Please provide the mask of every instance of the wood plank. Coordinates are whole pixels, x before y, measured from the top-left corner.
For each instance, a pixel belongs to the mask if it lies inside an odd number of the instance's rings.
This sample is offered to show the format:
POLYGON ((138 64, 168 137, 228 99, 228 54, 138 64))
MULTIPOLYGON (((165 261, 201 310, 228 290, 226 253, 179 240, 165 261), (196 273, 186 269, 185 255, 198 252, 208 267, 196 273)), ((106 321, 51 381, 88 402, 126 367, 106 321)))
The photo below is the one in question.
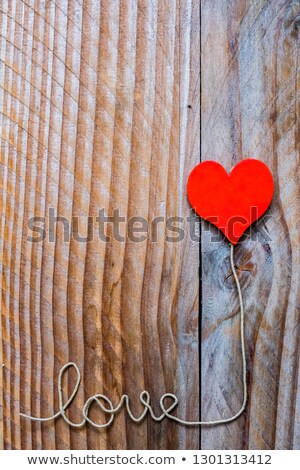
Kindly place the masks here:
MULTIPOLYGON (((186 196, 186 184, 190 171, 200 160, 200 2, 195 1, 182 1, 180 5, 181 12, 180 19, 181 44, 180 97, 180 138, 181 168, 179 169, 181 189, 180 194, 180 200, 181 206, 178 214, 185 219, 184 229, 187 234, 179 247, 179 272, 177 284, 178 332, 178 372, 179 376, 178 387, 178 395, 180 403, 178 415, 188 420, 193 421, 200 419, 199 382, 200 371, 199 356, 199 264, 200 255, 199 234, 199 221, 191 209, 186 196)), ((180 448, 193 449, 199 449, 200 429, 180 426, 179 430, 180 448)))
MULTIPOLYGON (((236 248, 236 258, 245 304, 249 395, 246 413, 234 423, 202 430, 202 449, 300 449, 299 390, 299 179, 299 95, 298 57, 300 4, 296 1, 227 1, 202 1, 202 158, 219 160, 228 171, 239 160, 246 157, 258 158, 270 165, 275 181, 275 196, 269 212, 270 218, 255 228, 236 248)), ((204 225, 203 230, 203 248, 202 294, 203 298, 202 365, 202 419, 210 420, 228 417, 238 410, 242 401, 242 381, 239 336, 239 310, 237 297, 229 266, 229 249, 226 241, 212 241, 210 236, 218 234, 204 225)))
MULTIPOLYGON (((186 176, 199 159, 199 83, 200 69, 199 46, 199 2, 195 0, 101 0, 72 0, 37 2, 12 0, 1 4, 1 152, 0 168, 1 210, 0 227, 1 271, 0 386, 0 449, 174 449, 199 448, 199 428, 188 429, 166 420, 159 424, 148 419, 136 426, 122 410, 109 429, 99 431, 88 425, 81 429, 70 428, 62 419, 47 423, 32 422, 20 417, 20 411, 39 416, 51 416, 58 410, 58 372, 67 361, 76 361, 82 373, 82 384, 68 415, 71 421, 80 422, 83 402, 94 393, 106 393, 116 405, 122 393, 129 393, 134 414, 141 412, 138 396, 143 389, 149 390, 155 412, 159 414, 159 399, 164 392, 178 393, 180 400, 178 416, 191 420, 198 419, 199 400, 198 317, 198 285, 199 243, 186 237, 180 242, 167 242, 168 218, 182 216, 187 233, 189 209, 185 193, 186 176), (105 235, 111 237, 109 243, 100 237, 96 219, 101 208, 110 217, 116 208, 127 222, 134 217, 143 217, 148 226, 146 241, 139 242, 129 239, 125 222, 120 225, 124 241, 115 239, 111 222, 105 224, 105 235), (44 240, 38 243, 29 240, 28 220, 34 216, 43 218, 44 240), (87 242, 77 241, 88 234, 93 237, 87 242), (72 221, 69 240, 66 222, 72 221), (156 228, 153 222, 157 222, 157 241, 152 241, 156 228)), ((75 374, 70 371, 65 386, 70 393, 74 384, 75 374)), ((97 422, 105 419, 94 406, 90 416, 97 422)))

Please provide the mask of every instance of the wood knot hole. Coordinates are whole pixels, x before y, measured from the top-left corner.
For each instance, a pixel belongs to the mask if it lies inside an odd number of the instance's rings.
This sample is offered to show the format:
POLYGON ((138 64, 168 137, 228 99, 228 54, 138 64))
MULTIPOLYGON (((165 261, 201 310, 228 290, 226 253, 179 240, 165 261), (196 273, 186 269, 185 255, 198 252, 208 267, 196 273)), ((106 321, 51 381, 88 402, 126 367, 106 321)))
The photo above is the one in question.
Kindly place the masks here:
POLYGON ((292 24, 292 29, 291 34, 294 39, 298 39, 299 38, 300 26, 300 14, 296 16, 292 24))

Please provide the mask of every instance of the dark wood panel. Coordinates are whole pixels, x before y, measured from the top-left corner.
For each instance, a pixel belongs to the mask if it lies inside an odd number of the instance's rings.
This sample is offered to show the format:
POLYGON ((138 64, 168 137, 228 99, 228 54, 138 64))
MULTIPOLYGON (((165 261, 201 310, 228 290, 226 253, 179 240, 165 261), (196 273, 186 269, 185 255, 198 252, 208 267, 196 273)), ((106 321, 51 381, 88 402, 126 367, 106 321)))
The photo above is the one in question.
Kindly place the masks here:
MULTIPOLYGON (((267 163, 273 172, 275 183, 275 196, 268 215, 236 248, 236 261, 245 302, 249 397, 246 414, 237 421, 228 425, 202 429, 202 449, 299 449, 299 330, 299 82, 298 65, 300 5, 298 1, 202 1, 202 159, 216 159, 229 171, 236 162, 245 157, 254 157, 267 163)), ((203 252, 202 291, 203 300, 202 363, 202 419, 210 420, 230 416, 238 410, 242 401, 241 357, 239 339, 239 311, 237 295, 230 270, 228 245, 226 241, 212 242, 210 237, 218 235, 204 224, 202 248, 203 252)))

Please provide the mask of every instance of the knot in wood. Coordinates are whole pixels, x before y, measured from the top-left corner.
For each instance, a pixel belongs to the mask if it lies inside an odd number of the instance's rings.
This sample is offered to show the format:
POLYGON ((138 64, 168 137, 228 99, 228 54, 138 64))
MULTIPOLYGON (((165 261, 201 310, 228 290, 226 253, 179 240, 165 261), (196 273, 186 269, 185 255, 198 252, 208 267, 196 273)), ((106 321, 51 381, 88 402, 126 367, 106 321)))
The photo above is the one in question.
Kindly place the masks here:
MULTIPOLYGON (((248 278, 254 273, 255 269, 255 263, 251 260, 252 254, 246 251, 241 258, 236 261, 235 265, 236 271, 239 279, 242 285, 244 285, 248 278)), ((234 290, 235 284, 234 277, 231 269, 225 278, 224 282, 227 287, 234 290)))
POLYGON ((299 35, 300 27, 300 13, 299 13, 295 15, 289 15, 289 17, 285 20, 284 25, 284 26, 288 33, 289 32, 292 38, 297 39, 298 39, 299 35))
POLYGON ((299 37, 300 25, 300 14, 298 14, 294 20, 293 24, 292 35, 293 37, 297 38, 299 37))

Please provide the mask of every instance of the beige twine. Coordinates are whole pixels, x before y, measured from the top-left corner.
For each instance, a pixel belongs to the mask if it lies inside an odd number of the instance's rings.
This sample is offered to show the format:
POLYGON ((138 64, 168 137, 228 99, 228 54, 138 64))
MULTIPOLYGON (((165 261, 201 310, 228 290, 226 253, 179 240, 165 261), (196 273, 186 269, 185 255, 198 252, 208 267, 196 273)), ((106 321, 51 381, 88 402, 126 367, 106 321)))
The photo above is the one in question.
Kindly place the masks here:
POLYGON ((234 263, 234 246, 230 244, 231 249, 230 256, 231 266, 238 292, 240 307, 240 335, 242 355, 243 383, 243 402, 239 411, 231 417, 224 419, 213 421, 186 421, 170 414, 178 404, 178 400, 177 396, 171 393, 167 393, 162 396, 160 400, 160 407, 163 413, 156 417, 150 404, 150 394, 146 391, 141 392, 139 398, 141 403, 144 407, 142 414, 136 418, 132 413, 128 395, 122 395, 118 405, 114 408, 113 404, 107 396, 102 394, 97 394, 89 398, 85 403, 82 411, 83 419, 80 423, 74 423, 69 420, 65 412, 73 400, 77 393, 81 382, 81 376, 79 368, 75 363, 71 362, 63 366, 59 374, 58 383, 59 405, 59 411, 55 414, 47 418, 41 418, 35 417, 21 413, 20 415, 33 421, 44 422, 56 419, 60 416, 72 427, 78 428, 83 426, 87 422, 97 428, 104 428, 112 424, 116 413, 120 411, 125 401, 125 406, 128 414, 132 420, 137 423, 141 422, 145 417, 149 411, 151 418, 155 421, 160 422, 166 417, 183 425, 190 426, 194 426, 201 425, 206 426, 223 424, 231 422, 238 418, 242 414, 245 409, 247 400, 246 361, 244 334, 244 310, 241 289, 234 263), (64 373, 71 367, 75 368, 77 375, 77 379, 72 393, 64 405, 63 394, 62 381, 64 373), (111 415, 109 420, 103 424, 96 423, 89 418, 89 410, 93 402, 96 402, 103 412, 111 415), (163 405, 166 398, 172 399, 173 403, 167 408, 163 405), (104 405, 101 400, 105 402, 109 408, 104 405))

